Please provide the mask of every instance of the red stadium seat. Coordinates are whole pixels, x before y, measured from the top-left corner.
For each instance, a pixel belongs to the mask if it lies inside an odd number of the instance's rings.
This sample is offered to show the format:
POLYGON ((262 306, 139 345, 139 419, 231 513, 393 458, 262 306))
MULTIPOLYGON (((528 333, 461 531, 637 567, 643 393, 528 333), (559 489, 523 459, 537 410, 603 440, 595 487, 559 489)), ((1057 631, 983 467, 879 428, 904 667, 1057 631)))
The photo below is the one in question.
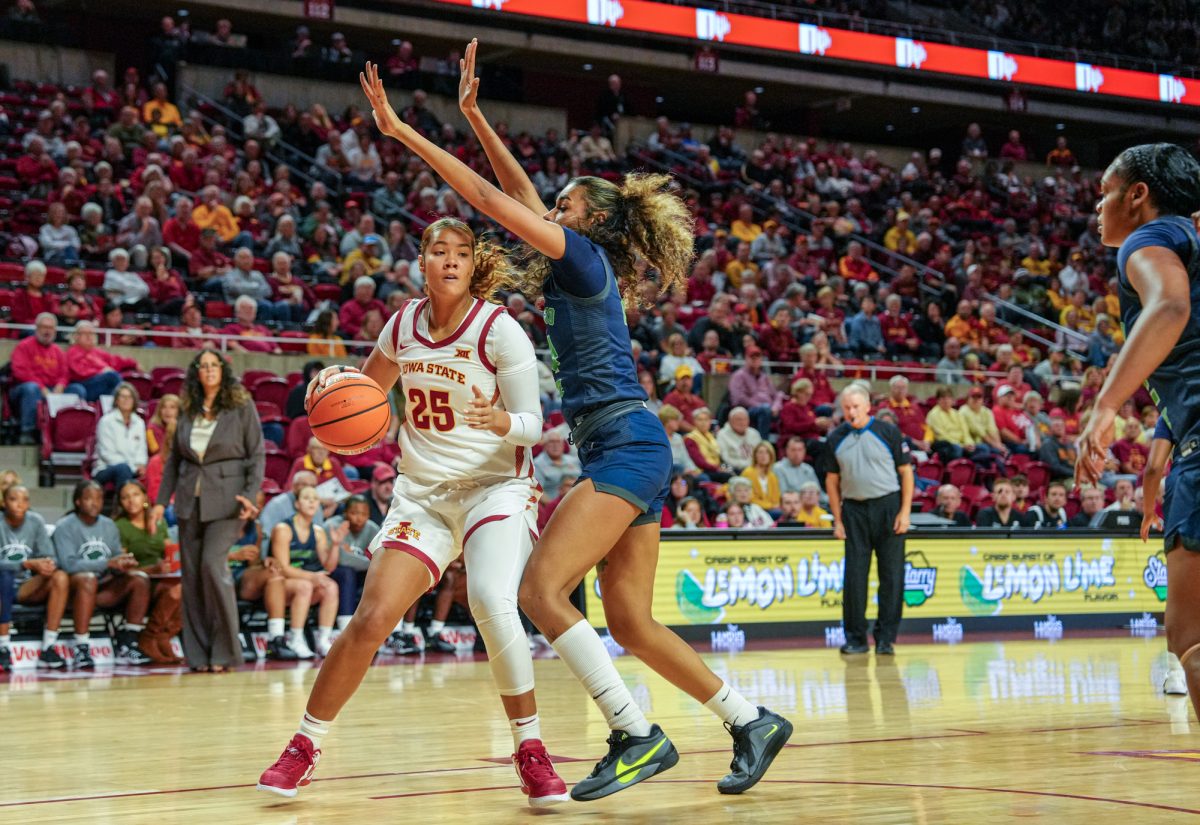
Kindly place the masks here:
POLYGON ((84 466, 88 457, 89 440, 94 438, 99 415, 94 406, 82 404, 60 410, 53 418, 49 416, 44 405, 40 405, 39 412, 42 434, 42 440, 40 456, 41 475, 49 480, 52 485, 60 474, 75 478, 84 478, 89 469, 84 466))
POLYGON ((1050 467, 1041 461, 1032 461, 1026 467, 1024 472, 1029 482, 1029 487, 1032 495, 1044 489, 1048 484, 1051 477, 1050 467))
POLYGON ((174 366, 156 366, 151 369, 150 376, 154 384, 158 384, 170 377, 177 376, 181 377, 185 375, 185 369, 174 366))
POLYGON ((265 457, 264 477, 273 480, 281 489, 286 487, 287 480, 293 461, 288 455, 278 453, 267 453, 265 457))
POLYGON ((282 411, 287 405, 287 399, 290 389, 285 380, 274 377, 257 380, 253 392, 256 401, 275 403, 278 410, 282 411))
POLYGON ((961 489, 974 482, 977 467, 972 460, 965 458, 960 458, 950 462, 946 466, 946 482, 961 489))
POLYGON ((940 461, 936 459, 930 459, 918 465, 916 471, 918 477, 940 483, 944 473, 944 469, 940 461))
POLYGON ((283 424, 288 421, 283 415, 279 406, 269 401, 256 400, 255 405, 261 423, 276 423, 283 424))
POLYGON ((260 380, 270 378, 276 378, 277 376, 275 372, 271 370, 259 369, 247 369, 242 377, 242 382, 245 387, 252 392, 255 386, 260 380))
POLYGON ((313 434, 306 415, 292 420, 288 429, 284 448, 286 453, 293 458, 304 454, 307 448, 308 443, 313 434))
POLYGON ((160 398, 165 395, 170 394, 180 395, 184 379, 184 375, 172 375, 155 384, 154 389, 155 397, 160 398))
POLYGON ((133 372, 123 377, 123 381, 130 384, 137 393, 140 399, 144 401, 151 398, 154 386, 154 382, 151 376, 147 374, 138 372, 133 372))

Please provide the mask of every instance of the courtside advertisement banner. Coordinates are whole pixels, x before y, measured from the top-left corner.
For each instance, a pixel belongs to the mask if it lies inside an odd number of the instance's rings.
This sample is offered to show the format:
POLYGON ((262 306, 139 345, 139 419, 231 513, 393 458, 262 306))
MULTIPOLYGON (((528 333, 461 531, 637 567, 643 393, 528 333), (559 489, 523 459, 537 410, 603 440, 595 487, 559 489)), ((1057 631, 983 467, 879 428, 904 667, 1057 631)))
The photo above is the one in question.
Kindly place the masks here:
POLYGON ((1113 67, 958 46, 808 24, 638 0, 434 0, 443 4, 579 24, 804 55, 813 58, 881 66, 917 72, 1022 84, 1107 96, 1200 107, 1200 80, 1113 67))
MULTIPOLYGON (((904 617, 931 619, 1162 612, 1166 596, 1166 566, 1160 543, 1144 543, 1134 538, 1032 536, 1019 538, 935 538, 912 534, 906 544, 904 617)), ((835 625, 841 621, 844 555, 842 542, 830 539, 790 540, 771 540, 722 541, 705 539, 661 542, 653 611, 660 621, 672 626, 807 622, 835 625)), ((589 601, 588 617, 594 626, 605 627, 599 583, 593 570, 585 579, 589 601)), ((867 616, 872 618, 879 583, 873 567, 869 585, 871 603, 867 616)))

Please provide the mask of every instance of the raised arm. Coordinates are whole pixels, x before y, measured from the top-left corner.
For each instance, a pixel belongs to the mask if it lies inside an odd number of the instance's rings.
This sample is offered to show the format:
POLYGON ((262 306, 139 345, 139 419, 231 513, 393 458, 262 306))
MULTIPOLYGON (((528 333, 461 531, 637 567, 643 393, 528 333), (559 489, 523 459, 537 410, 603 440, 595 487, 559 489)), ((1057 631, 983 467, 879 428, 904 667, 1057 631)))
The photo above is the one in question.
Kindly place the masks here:
POLYGON ((475 64, 478 41, 474 38, 467 46, 460 62, 459 106, 480 143, 504 192, 539 216, 545 215, 548 210, 524 169, 503 143, 479 108, 477 98, 480 80, 475 74, 475 64))
POLYGON ((371 104, 377 125, 382 133, 402 142, 418 155, 453 189, 463 197, 475 208, 500 224, 541 253, 554 260, 560 260, 565 253, 566 241, 563 228, 536 214, 516 200, 502 192, 457 159, 429 141, 400 120, 389 103, 376 64, 367 62, 364 73, 360 73, 360 83, 371 104))

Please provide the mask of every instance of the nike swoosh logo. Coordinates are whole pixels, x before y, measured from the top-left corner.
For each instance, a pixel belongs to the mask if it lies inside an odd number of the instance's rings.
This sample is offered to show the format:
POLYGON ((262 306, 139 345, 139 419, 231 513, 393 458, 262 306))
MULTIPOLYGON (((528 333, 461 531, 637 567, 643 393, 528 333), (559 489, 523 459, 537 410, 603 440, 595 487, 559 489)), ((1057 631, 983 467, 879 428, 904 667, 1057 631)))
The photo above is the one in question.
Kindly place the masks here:
POLYGON ((762 737, 763 741, 767 740, 777 732, 779 728, 779 724, 773 724, 770 730, 762 737))
POLYGON ((524 727, 528 725, 533 724, 535 720, 531 720, 523 722, 515 722, 516 727, 524 727))
POLYGON ((667 739, 663 738, 649 751, 637 760, 631 764, 624 763, 623 757, 619 758, 616 765, 617 781, 622 784, 627 784, 635 780, 640 772, 640 768, 648 762, 664 745, 668 743, 667 739))

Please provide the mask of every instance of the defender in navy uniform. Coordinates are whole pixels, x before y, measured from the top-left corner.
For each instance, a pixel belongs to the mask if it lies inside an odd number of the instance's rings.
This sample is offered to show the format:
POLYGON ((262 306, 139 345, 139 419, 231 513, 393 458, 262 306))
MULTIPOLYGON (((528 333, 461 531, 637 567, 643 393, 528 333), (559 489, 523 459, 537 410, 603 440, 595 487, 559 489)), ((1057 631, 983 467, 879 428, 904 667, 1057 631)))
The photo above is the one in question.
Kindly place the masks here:
POLYGON ((717 784, 722 793, 741 793, 757 783, 792 733, 788 720, 752 704, 705 666, 694 650, 652 616, 653 583, 657 564, 659 523, 671 472, 671 450, 660 422, 646 408, 633 361, 623 299, 634 299, 643 282, 634 264, 639 254, 659 275, 661 291, 684 283, 693 252, 691 220, 680 198, 666 191, 671 179, 664 175, 630 175, 619 185, 593 177, 573 179, 547 211, 534 186, 483 118, 475 102, 479 81, 474 75, 475 42, 469 44, 461 64, 460 105, 477 132, 504 192, 400 121, 389 104, 376 67, 369 63, 361 80, 381 132, 406 144, 471 205, 523 240, 531 250, 522 292, 544 295, 553 366, 584 473, 560 505, 534 548, 521 584, 520 603, 603 712, 611 730, 608 753, 571 792, 576 800, 600 799, 668 769, 678 761, 677 751, 657 725, 651 726, 633 700, 596 632, 568 599, 589 568, 598 566, 606 620, 614 639, 720 717, 735 738, 731 772, 717 784))
POLYGON ((1200 711, 1200 596, 1200 240, 1191 216, 1200 210, 1200 164, 1184 148, 1169 144, 1144 144, 1125 150, 1115 159, 1103 176, 1098 210, 1102 244, 1118 248, 1119 301, 1126 340, 1095 402, 1093 415, 1082 437, 1076 475, 1080 482, 1098 482, 1107 449, 1114 440, 1114 423, 1119 408, 1144 382, 1176 444, 1167 489, 1164 532, 1168 572, 1166 615, 1168 646, 1183 664, 1193 705, 1200 711))

